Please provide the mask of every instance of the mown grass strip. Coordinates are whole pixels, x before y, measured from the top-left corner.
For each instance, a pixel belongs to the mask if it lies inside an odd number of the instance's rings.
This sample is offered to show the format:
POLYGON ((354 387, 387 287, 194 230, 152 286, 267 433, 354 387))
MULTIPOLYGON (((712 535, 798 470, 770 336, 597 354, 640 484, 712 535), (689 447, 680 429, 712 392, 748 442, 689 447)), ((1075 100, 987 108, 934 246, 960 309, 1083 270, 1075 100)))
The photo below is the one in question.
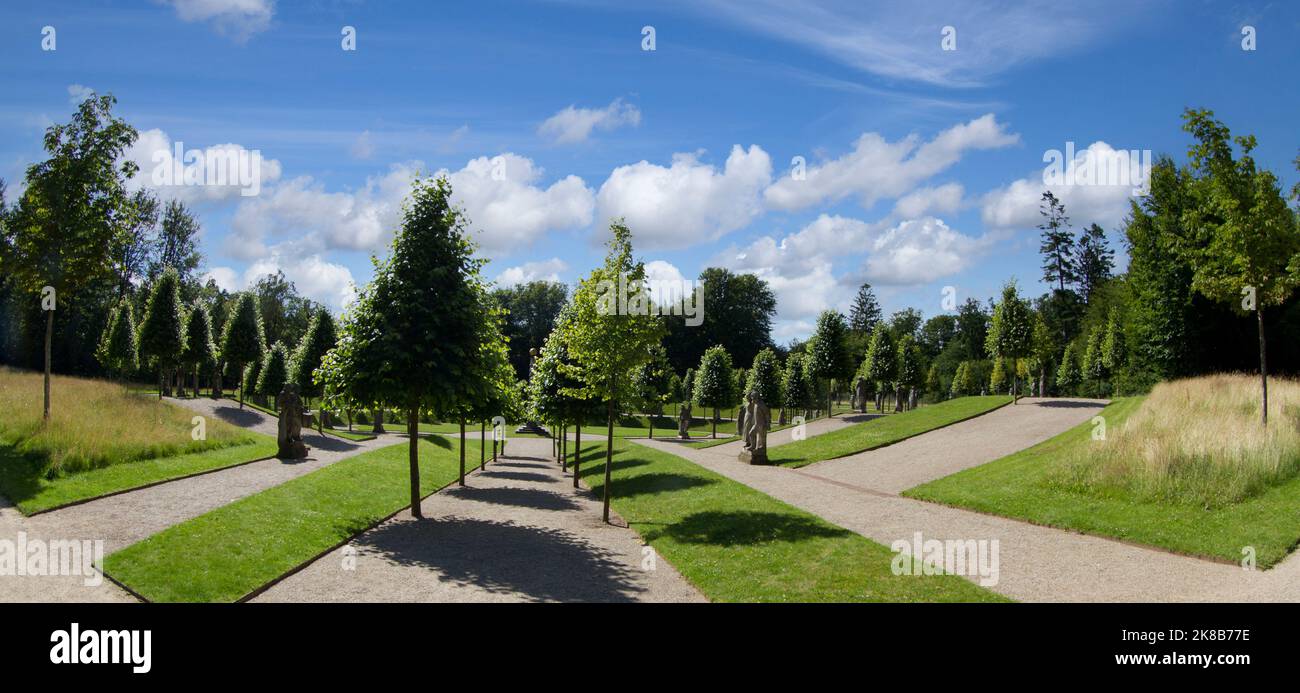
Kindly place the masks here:
MULTIPOLYGON (((409 505, 408 446, 404 443, 359 454, 176 525, 105 558, 104 571, 147 600, 161 602, 234 602, 367 529, 409 505)), ((435 437, 420 440, 421 494, 427 496, 457 479, 459 471, 458 442, 435 437)), ((477 459, 477 444, 467 444, 467 459, 477 459)))
MULTIPOLYGON (((663 557, 714 602, 881 602, 1008 601, 1003 597, 956 575, 894 575, 890 564, 896 554, 884 546, 672 454, 617 439, 611 468, 613 508, 663 557)), ((583 444, 582 478, 599 497, 603 493, 605 448, 603 443, 583 444)))
MULTIPOLYGON (((919 499, 1157 547, 1180 553, 1235 563, 1242 561, 1246 548, 1253 550, 1258 568, 1270 568, 1285 558, 1300 539, 1300 476, 1239 503, 1209 510, 1188 504, 1141 502, 1118 490, 1096 495, 1065 489, 1055 482, 1058 466, 1068 458, 1071 447, 1092 444, 1093 423, 1086 422, 1047 441, 989 463, 908 490, 902 495, 919 499)), ((1139 405, 1141 398, 1118 399, 1101 411, 1108 429, 1117 429, 1139 405)))
POLYGON ((1011 398, 1004 396, 973 396, 958 398, 900 413, 892 414, 773 448, 769 451, 769 460, 771 464, 794 468, 870 450, 898 442, 917 435, 973 418, 1011 403, 1011 398))

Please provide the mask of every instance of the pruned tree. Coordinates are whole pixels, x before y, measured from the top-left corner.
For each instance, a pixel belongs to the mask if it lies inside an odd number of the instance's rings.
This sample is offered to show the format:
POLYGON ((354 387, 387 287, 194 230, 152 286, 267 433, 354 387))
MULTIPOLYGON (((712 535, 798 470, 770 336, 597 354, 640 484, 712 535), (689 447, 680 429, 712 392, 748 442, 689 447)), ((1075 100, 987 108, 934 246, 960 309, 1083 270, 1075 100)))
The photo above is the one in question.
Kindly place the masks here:
POLYGON ((104 367, 121 378, 139 368, 138 349, 138 335, 132 306, 129 300, 121 300, 113 310, 98 354, 100 362, 104 367))
POLYGON ((163 397, 167 377, 180 363, 185 344, 184 315, 180 294, 180 282, 178 273, 170 269, 162 274, 155 283, 148 300, 140 327, 139 348, 140 354, 158 373, 159 398, 163 397))
POLYGON ((258 364, 266 349, 265 339, 256 300, 252 294, 246 292, 240 294, 233 311, 226 321, 221 340, 221 357, 229 366, 231 373, 241 377, 239 401, 240 409, 244 407, 244 402, 247 378, 243 375, 247 366, 258 364))
POLYGON ((803 411, 805 415, 814 404, 811 384, 807 374, 807 359, 805 354, 799 353, 791 353, 787 358, 782 381, 782 394, 784 407, 792 412, 803 411))
POLYGON ((1056 385, 1061 395, 1070 395, 1075 394, 1077 388, 1082 380, 1082 376, 1078 360, 1076 343, 1069 343, 1063 352, 1056 376, 1056 385))
POLYGON ((195 303, 188 313, 185 329, 185 344, 180 357, 181 364, 189 367, 193 375, 193 396, 197 398, 199 394, 199 372, 202 367, 214 363, 216 359, 216 348, 214 344, 209 313, 201 303, 195 303))
POLYGON ((282 342, 277 342, 267 350, 264 363, 258 374, 255 389, 257 393, 266 397, 272 402, 272 407, 278 411, 277 397, 283 391, 285 384, 289 382, 289 352, 282 342))
POLYGON ((715 345, 705 351, 695 375, 693 401, 697 404, 712 410, 712 437, 716 439, 716 430, 721 408, 731 405, 734 400, 734 382, 731 357, 722 345, 715 345))
POLYGON ((1013 279, 1004 286, 1000 302, 996 304, 987 338, 986 350, 997 360, 1008 359, 1011 363, 1011 393, 1015 404, 1019 394, 1016 385, 1019 360, 1027 357, 1031 354, 1033 346, 1033 314, 1028 302, 1020 298, 1013 279))
POLYGON ((853 373, 853 359, 846 342, 848 328, 843 315, 836 311, 828 310, 822 312, 819 316, 813 337, 811 338, 808 352, 811 368, 810 377, 822 379, 826 383, 827 393, 827 416, 831 416, 832 410, 830 381, 834 379, 847 380, 853 373))
POLYGON ((634 395, 633 371, 650 358, 650 347, 661 342, 665 327, 651 311, 644 263, 634 259, 630 231, 620 220, 610 224, 611 237, 604 263, 581 281, 573 297, 573 319, 565 327, 564 338, 573 362, 572 366, 560 365, 582 384, 568 393, 583 399, 598 399, 606 403, 607 437, 605 475, 603 490, 603 518, 608 523, 616 404, 621 401, 630 401, 634 395))
POLYGON ((861 368, 864 375, 876 384, 876 411, 883 410, 885 393, 895 379, 897 370, 897 357, 892 333, 884 323, 878 323, 870 341, 867 353, 861 368))
MULTIPOLYGON (((337 330, 333 317, 328 310, 321 307, 312 318, 306 331, 296 347, 291 357, 289 379, 299 386, 302 396, 309 398, 321 398, 324 394, 324 383, 316 378, 316 371, 321 367, 326 353, 337 344, 337 330)), ((317 418, 318 431, 323 432, 323 425, 325 417, 325 407, 318 407, 317 418)))

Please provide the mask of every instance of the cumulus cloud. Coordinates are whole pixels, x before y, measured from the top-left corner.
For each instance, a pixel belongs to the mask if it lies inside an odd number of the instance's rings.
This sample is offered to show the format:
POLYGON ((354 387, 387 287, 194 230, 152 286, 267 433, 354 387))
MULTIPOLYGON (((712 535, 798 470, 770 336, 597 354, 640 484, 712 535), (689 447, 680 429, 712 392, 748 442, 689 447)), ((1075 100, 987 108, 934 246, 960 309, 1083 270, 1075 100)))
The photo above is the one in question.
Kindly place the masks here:
POLYGON ((634 127, 640 124, 641 112, 635 105, 626 103, 619 97, 604 108, 581 108, 571 105, 556 113, 541 124, 538 129, 538 134, 559 144, 570 144, 587 140, 594 129, 609 131, 625 125, 634 127))
POLYGON ((795 210, 826 202, 836 202, 856 195, 864 208, 870 208, 877 200, 894 198, 912 191, 917 185, 957 163, 966 152, 1004 147, 1017 143, 1020 136, 1008 132, 992 113, 945 130, 925 143, 915 134, 891 143, 878 133, 865 133, 856 140, 853 150, 838 158, 808 166, 802 181, 790 176, 782 177, 763 192, 769 207, 782 210, 795 210))
POLYGON ((624 216, 641 248, 680 248, 716 239, 747 224, 763 212, 759 193, 771 182, 772 164, 769 155, 756 144, 745 149, 736 144, 732 149, 722 170, 700 161, 698 154, 680 153, 673 156, 671 165, 666 167, 644 161, 616 168, 602 185, 596 199, 601 220, 624 216))
POLYGON ((363 160, 370 159, 374 153, 374 146, 371 137, 370 131, 366 130, 359 135, 350 148, 350 154, 353 158, 363 160))
MULTIPOLYGON (((1062 180, 1046 180, 1041 171, 987 193, 983 198, 981 208, 982 221, 990 228, 1007 230, 1035 228, 1041 221, 1040 207, 1042 192, 1049 190, 1065 205, 1067 214, 1075 224, 1087 225, 1095 222, 1108 229, 1117 227, 1129 212, 1135 186, 1131 176, 1125 175, 1122 179, 1102 180, 1113 184, 1098 184, 1098 178, 1089 178, 1100 172, 1114 172, 1131 163, 1132 158, 1128 152, 1115 149, 1104 141, 1096 141, 1067 161, 1062 160, 1062 180)), ((1137 161, 1133 168, 1142 182, 1149 178, 1150 162, 1137 161)))
POLYGON ((557 282, 561 273, 567 271, 569 265, 559 258, 551 258, 547 260, 528 262, 518 266, 509 267, 496 276, 495 283, 502 288, 507 288, 534 281, 544 281, 557 282))
POLYGON ((158 0, 174 8, 178 18, 185 22, 209 22, 219 34, 231 36, 236 41, 243 42, 256 33, 266 30, 269 26, 274 13, 274 0, 158 0))
POLYGON ((278 252, 252 263, 241 273, 229 267, 214 267, 205 274, 201 281, 205 282, 210 278, 225 291, 240 291, 252 287, 260 277, 282 271, 288 280, 294 283, 301 294, 323 304, 337 312, 349 305, 355 298, 355 288, 353 276, 345 266, 327 261, 318 255, 289 259, 278 252))
POLYGON ((949 183, 936 187, 921 188, 899 198, 895 204, 893 215, 900 218, 916 218, 932 214, 949 214, 957 211, 961 206, 965 189, 958 183, 949 183))
POLYGON ((966 236, 947 226, 942 220, 930 216, 919 219, 904 221, 876 236, 869 245, 864 269, 866 278, 873 283, 884 285, 914 285, 928 283, 957 273, 963 270, 989 246, 989 239, 966 236))
POLYGON ((67 86, 67 91, 69 95, 69 103, 75 106, 78 105, 87 98, 95 94, 94 89, 80 84, 72 84, 67 86))
POLYGON ((139 132, 136 142, 123 154, 124 158, 138 164, 139 171, 129 184, 134 189, 149 187, 164 199, 176 199, 190 204, 244 198, 247 191, 260 193, 262 187, 279 180, 283 172, 279 160, 263 158, 257 150, 249 150, 239 144, 227 143, 197 148, 181 141, 173 141, 166 132, 156 128, 139 132))

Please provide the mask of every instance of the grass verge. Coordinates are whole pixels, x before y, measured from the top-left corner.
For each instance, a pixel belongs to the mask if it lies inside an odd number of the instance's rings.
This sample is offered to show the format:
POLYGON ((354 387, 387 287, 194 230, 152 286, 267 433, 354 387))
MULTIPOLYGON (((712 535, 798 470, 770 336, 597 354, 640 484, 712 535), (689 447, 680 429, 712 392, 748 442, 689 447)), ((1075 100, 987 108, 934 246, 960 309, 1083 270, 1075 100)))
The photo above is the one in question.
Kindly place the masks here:
MULTIPOLYGON (((613 508, 658 552, 711 600, 726 602, 881 602, 1008 601, 1003 597, 955 575, 894 575, 890 564, 895 555, 890 549, 674 455, 618 439, 611 468, 613 508)), ((598 496, 603 493, 605 444, 584 443, 582 477, 598 496)))
MULTIPOLYGON (((1060 484, 1061 466, 1067 464, 1079 446, 1092 444, 1093 423, 1087 422, 1040 444, 989 463, 907 490, 903 495, 914 498, 1163 548, 1175 552, 1232 562, 1241 561, 1245 547, 1253 547, 1259 568, 1267 568, 1279 563, 1300 540, 1300 477, 1295 477, 1238 503, 1209 509, 1187 504, 1142 501, 1122 489, 1109 489, 1087 494, 1060 484)), ((1119 427, 1137 410, 1142 398, 1118 399, 1101 411, 1111 431, 1119 427)))
MULTIPOLYGON (((152 602, 234 602, 409 505, 408 447, 404 442, 351 457, 174 526, 106 557, 104 571, 152 602)), ((456 480, 459 470, 457 443, 441 437, 420 440, 421 494, 428 495, 456 480)), ((466 447, 467 458, 477 458, 477 444, 466 447)))
POLYGON ((769 460, 771 464, 795 468, 821 461, 845 456, 885 446, 939 428, 975 417, 1011 403, 1011 398, 1004 396, 974 396, 958 398, 900 413, 892 414, 773 448, 769 452, 769 460))

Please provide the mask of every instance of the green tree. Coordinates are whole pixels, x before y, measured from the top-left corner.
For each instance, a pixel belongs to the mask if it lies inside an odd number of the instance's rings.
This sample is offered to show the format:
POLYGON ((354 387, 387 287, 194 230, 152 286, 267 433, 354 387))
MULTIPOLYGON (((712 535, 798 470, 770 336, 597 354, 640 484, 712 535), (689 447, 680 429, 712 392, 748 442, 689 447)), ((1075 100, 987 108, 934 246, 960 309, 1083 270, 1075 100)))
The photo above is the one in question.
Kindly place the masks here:
POLYGON ((1049 284, 1057 283, 1059 291, 1064 291, 1067 284, 1075 284, 1078 280, 1078 270, 1073 253, 1074 240, 1069 228, 1069 220, 1065 213, 1065 207, 1050 190, 1043 192, 1040 207, 1040 214, 1044 219, 1038 228, 1042 231, 1041 237, 1040 252, 1044 256, 1043 273, 1043 281, 1049 284))
POLYGON ((1103 329, 1095 328, 1088 333, 1083 358, 1081 363, 1083 379, 1096 383, 1099 389, 1107 374, 1102 353, 1104 334, 1103 329))
POLYGON ((140 329, 139 346, 140 356, 158 371, 159 399, 163 395, 167 375, 180 364, 185 341, 184 322, 185 318, 180 297, 179 275, 172 269, 163 273, 155 283, 149 297, 140 329))
POLYGON ((510 360, 516 371, 518 378, 527 379, 531 357, 530 350, 541 346, 553 331, 559 314, 567 300, 567 288, 563 283, 546 281, 532 281, 512 287, 493 290, 493 297, 506 312, 505 323, 502 331, 509 342, 510 360))
MULTIPOLYGON (((246 366, 256 364, 262 357, 266 349, 266 342, 256 300, 252 294, 246 292, 239 295, 231 314, 224 324, 221 341, 221 357, 230 367, 232 373, 243 374, 246 366)), ((239 402, 241 410, 244 405, 245 383, 241 378, 239 402)))
POLYGON ((779 359, 775 351, 769 347, 759 352, 755 357, 744 388, 744 392, 755 391, 764 402, 770 406, 779 406, 782 401, 782 371, 779 359))
POLYGON ((169 268, 174 269, 179 275, 183 287, 196 283, 195 273, 203 260, 197 246, 201 226, 183 203, 173 200, 168 203, 163 213, 161 227, 156 241, 155 256, 150 264, 149 275, 154 278, 169 268))
POLYGON ((1031 357, 1038 375, 1038 390, 1039 396, 1046 396, 1047 388, 1047 372, 1058 349, 1053 332, 1048 326, 1041 313, 1035 315, 1034 320, 1031 357))
POLYGON ((1082 374, 1078 363, 1077 348, 1074 343, 1070 343, 1064 349, 1056 375, 1056 385, 1061 395, 1070 395, 1075 394, 1077 388, 1082 380, 1082 374))
POLYGON ((280 342, 275 342, 267 352, 265 359, 257 377, 255 389, 257 393, 269 398, 278 412, 277 396, 283 391, 285 385, 289 380, 289 353, 286 347, 280 342))
POLYGON ((14 279, 17 289, 51 303, 45 317, 44 366, 44 421, 50 418, 50 380, 55 311, 76 300, 84 288, 114 276, 115 264, 110 252, 139 220, 125 185, 139 167, 123 154, 138 138, 135 129, 110 113, 116 101, 111 95, 92 95, 83 101, 68 124, 56 124, 46 129, 43 142, 48 158, 27 168, 25 190, 5 224, 8 240, 4 245, 3 270, 14 279), (53 288, 53 294, 46 294, 44 287, 53 288))
POLYGON ((862 368, 863 375, 875 383, 877 411, 882 411, 884 403, 884 394, 895 379, 897 371, 897 358, 893 335, 886 325, 879 323, 875 328, 862 368))
POLYGON ((1004 359, 1012 360, 1013 368, 1011 374, 1011 388, 1014 404, 1017 398, 1016 379, 1015 375, 1019 368, 1015 366, 1018 360, 1030 356, 1033 348, 1033 314, 1027 302, 1020 298, 1014 280, 1004 286, 1001 300, 995 307, 987 339, 986 350, 999 362, 1004 359))
POLYGON ((880 320, 882 315, 880 307, 870 283, 864 283, 859 288, 850 311, 849 320, 849 327, 853 332, 863 335, 869 335, 880 320))
POLYGON ((732 405, 735 399, 733 370, 731 357, 721 345, 716 345, 705 351, 695 375, 693 395, 693 401, 700 406, 712 409, 712 437, 716 439, 716 431, 720 408, 732 405))
POLYGON ((631 400, 634 396, 633 371, 650 358, 650 347, 661 342, 664 331, 663 324, 652 314, 644 263, 634 259, 630 230, 620 220, 610 224, 611 237, 604 264, 580 282, 573 299, 573 320, 567 324, 564 337, 574 364, 566 368, 582 385, 568 393, 580 398, 602 400, 606 405, 607 435, 605 475, 603 490, 603 518, 608 523, 613 449, 613 432, 617 402, 631 400))
POLYGON ((653 439, 655 419, 663 415, 665 403, 671 399, 672 379, 676 377, 672 374, 666 351, 661 345, 655 344, 650 351, 650 358, 635 371, 636 389, 638 394, 637 401, 647 414, 649 426, 648 439, 653 439))
POLYGON ((1098 224, 1093 223, 1080 234, 1074 250, 1074 264, 1077 270, 1079 288, 1085 302, 1091 305, 1093 298, 1093 294, 1100 285, 1110 278, 1114 267, 1113 252, 1109 247, 1104 231, 1098 224))
POLYGON ((180 357, 180 362, 191 368, 193 375, 193 394, 196 399, 199 395, 199 371, 201 367, 214 363, 216 359, 216 348, 214 343, 209 314, 205 306, 196 302, 189 311, 185 327, 185 344, 180 357))
POLYGON ((1192 288, 1213 301, 1235 304, 1255 313, 1258 332, 1262 403, 1261 420, 1267 426, 1268 408, 1268 370, 1263 308, 1284 304, 1300 281, 1300 236, 1295 213, 1288 207, 1275 174, 1258 168, 1251 153, 1257 145, 1253 135, 1231 137, 1228 127, 1214 118, 1212 110, 1186 110, 1183 128, 1197 140, 1189 149, 1189 191, 1193 202, 1183 215, 1184 233, 1176 247, 1192 264, 1192 288))
POLYGON ((831 415, 832 410, 830 381, 834 379, 847 380, 853 374, 853 359, 847 345, 847 325, 843 315, 833 310, 822 311, 819 316, 813 337, 810 341, 809 352, 811 370, 809 377, 824 380, 827 390, 827 416, 831 415))
MULTIPOLYGON (((316 371, 321 367, 326 353, 337 344, 337 330, 333 317, 328 310, 320 308, 313 317, 305 333, 295 348, 290 361, 289 381, 297 384, 303 397, 322 397, 324 393, 324 384, 315 377, 316 371)), ((323 431, 324 408, 320 406, 317 417, 318 429, 323 431)))
POLYGON ((138 336, 131 303, 123 299, 113 310, 103 343, 100 361, 104 367, 122 377, 138 368, 138 336))
POLYGON ((663 341, 673 368, 681 371, 698 363, 706 349, 714 345, 721 345, 740 363, 749 363, 761 349, 771 346, 771 322, 776 310, 775 294, 766 281, 752 274, 737 274, 723 268, 711 267, 700 272, 697 282, 701 295, 697 302, 694 295, 687 298, 698 303, 694 307, 702 311, 702 321, 695 326, 677 317, 667 321, 668 331, 663 341))
POLYGON ((814 405, 811 383, 807 375, 807 357, 801 353, 792 353, 787 358, 783 376, 782 385, 783 403, 786 409, 796 412, 802 411, 806 414, 808 410, 814 405))
POLYGON ((920 348, 911 334, 905 336, 898 342, 897 356, 898 362, 896 383, 900 401, 904 391, 908 392, 907 405, 909 409, 915 406, 917 395, 917 388, 923 386, 923 356, 920 348))
POLYGON ((1004 392, 1008 386, 1008 379, 1009 375, 1005 366, 1006 362, 1004 358, 995 358, 993 361, 993 366, 989 382, 989 388, 991 393, 995 394, 1004 392))
POLYGON ((1109 372, 1118 386, 1119 376, 1127 362, 1127 356, 1122 325, 1116 312, 1113 308, 1109 313, 1101 346, 1101 360, 1105 370, 1109 372))
POLYGON ((480 356, 482 310, 480 269, 484 261, 475 258, 462 212, 451 205, 452 188, 446 178, 415 180, 403 205, 401 225, 393 240, 389 257, 382 261, 376 260, 373 278, 362 290, 341 323, 339 344, 346 350, 337 363, 342 372, 330 378, 331 382, 356 381, 346 387, 370 400, 393 404, 406 413, 407 423, 411 510, 413 517, 421 517, 418 448, 419 413, 423 410, 442 412, 454 410, 476 390, 486 389, 474 362, 480 356))

